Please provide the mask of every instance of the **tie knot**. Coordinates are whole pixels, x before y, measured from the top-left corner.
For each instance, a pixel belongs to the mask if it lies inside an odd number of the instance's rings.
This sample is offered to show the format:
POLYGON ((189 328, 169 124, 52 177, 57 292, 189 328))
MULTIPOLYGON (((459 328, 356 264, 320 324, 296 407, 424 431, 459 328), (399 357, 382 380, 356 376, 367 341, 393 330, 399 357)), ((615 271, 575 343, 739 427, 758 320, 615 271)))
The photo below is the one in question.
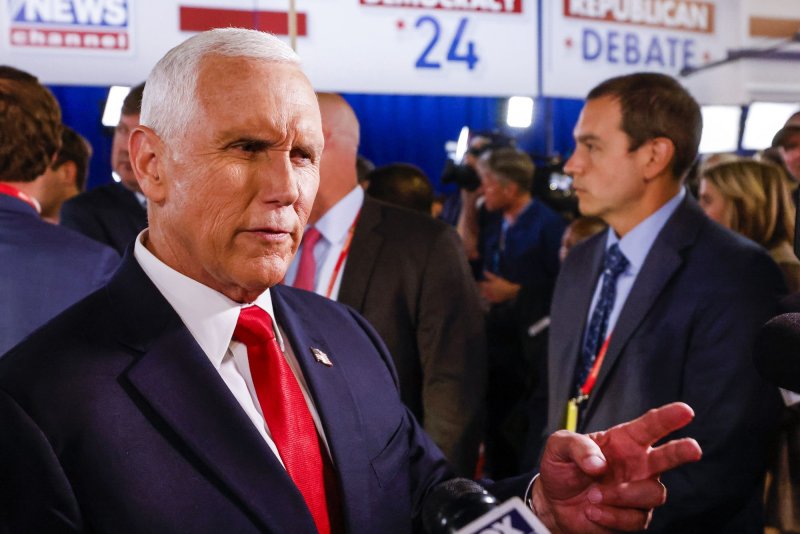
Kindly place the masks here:
POLYGON ((308 247, 312 249, 314 247, 321 237, 321 233, 314 226, 310 226, 305 232, 302 239, 302 243, 304 247, 308 247))
POLYGON ((249 306, 251 307, 241 308, 238 320, 234 332, 234 338, 246 345, 250 345, 256 343, 264 343, 275 338, 271 317, 268 313, 257 306, 249 306))
POLYGON ((611 245, 606 252, 604 263, 604 270, 615 277, 622 273, 626 268, 629 262, 620 249, 617 243, 611 245))

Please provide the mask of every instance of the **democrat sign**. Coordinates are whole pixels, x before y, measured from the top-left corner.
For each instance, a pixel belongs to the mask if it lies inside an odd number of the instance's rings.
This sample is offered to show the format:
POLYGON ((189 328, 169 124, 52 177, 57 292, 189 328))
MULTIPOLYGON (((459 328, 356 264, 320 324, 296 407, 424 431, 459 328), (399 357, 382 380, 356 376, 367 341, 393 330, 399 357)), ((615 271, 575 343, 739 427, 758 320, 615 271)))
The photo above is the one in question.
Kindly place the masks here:
POLYGON ((489 95, 533 94, 536 90, 537 24, 537 3, 533 0, 333 0, 300 2, 308 13, 308 39, 298 40, 298 51, 304 60, 315 86, 335 91, 410 94, 489 95))
POLYGON ((710 62, 724 58, 729 50, 737 47, 741 37, 739 0, 554 0, 543 3, 543 50, 542 69, 543 93, 548 96, 583 98, 592 87, 604 79, 636 71, 655 71, 677 76, 683 71, 694 69, 710 62))
MULTIPOLYGON (((296 0, 297 22, 297 50, 316 89, 343 92, 502 96, 537 92, 537 0, 296 0)), ((195 33, 213 27, 250 27, 274 33, 289 42, 289 0, 0 0, 0 62, 30 71, 46 83, 92 85, 133 84, 142 81, 163 53, 195 33)))

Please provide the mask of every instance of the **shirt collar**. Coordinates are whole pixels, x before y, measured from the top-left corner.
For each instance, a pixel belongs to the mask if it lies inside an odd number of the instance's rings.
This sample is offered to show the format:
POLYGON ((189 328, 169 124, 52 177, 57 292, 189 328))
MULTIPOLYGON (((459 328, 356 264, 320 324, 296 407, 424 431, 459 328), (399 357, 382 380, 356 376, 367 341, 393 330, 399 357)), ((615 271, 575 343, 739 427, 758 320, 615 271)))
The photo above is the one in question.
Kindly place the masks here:
MULTIPOLYGON (((143 243, 147 236, 146 228, 137 237, 134 248, 134 257, 157 288, 175 310, 192 335, 214 366, 218 370, 229 347, 241 308, 247 306, 230 299, 226 296, 178 272, 161 261, 146 248, 143 243)), ((270 291, 268 289, 252 303, 270 314, 277 339, 283 350, 283 340, 275 321, 270 291)))
POLYGON ((361 186, 356 185, 353 189, 325 213, 317 222, 314 226, 329 243, 333 244, 344 241, 349 231, 363 204, 365 193, 361 186))
POLYGON ((629 263, 627 272, 634 275, 639 272, 655 240, 666 223, 686 195, 685 188, 681 187, 678 193, 655 212, 636 226, 620 240, 609 226, 607 237, 606 250, 615 243, 619 243, 619 248, 629 263))

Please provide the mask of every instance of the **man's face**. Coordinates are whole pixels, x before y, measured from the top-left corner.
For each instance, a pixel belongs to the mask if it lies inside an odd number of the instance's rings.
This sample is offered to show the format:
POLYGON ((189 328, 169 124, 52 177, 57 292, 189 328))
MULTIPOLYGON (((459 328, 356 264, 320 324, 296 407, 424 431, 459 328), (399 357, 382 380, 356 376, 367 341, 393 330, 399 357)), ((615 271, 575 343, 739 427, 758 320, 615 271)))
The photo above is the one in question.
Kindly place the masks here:
POLYGON ((796 180, 800 180, 800 132, 789 135, 783 144, 780 148, 781 155, 787 167, 796 180))
POLYGON ((626 227, 635 222, 646 186, 643 170, 644 158, 642 148, 629 152, 629 138, 621 128, 621 109, 617 98, 604 96, 589 100, 582 111, 574 130, 577 148, 564 167, 565 173, 572 176, 574 189, 578 199, 581 213, 586 216, 599 216, 613 227, 626 227))
POLYGON ((120 115, 120 120, 115 129, 112 144, 112 150, 111 159, 112 169, 120 178, 123 185, 130 190, 139 192, 140 188, 132 169, 128 149, 128 143, 131 131, 139 124, 140 117, 138 114, 128 115, 120 115))
POLYGON ((168 155, 158 169, 165 182, 165 198, 152 207, 151 236, 162 236, 156 246, 164 261, 180 272, 239 301, 249 301, 269 287, 280 282, 299 244, 319 182, 319 163, 324 143, 316 96, 306 77, 296 66, 239 58, 212 57, 202 62, 196 92, 197 112, 186 131, 165 148, 168 155))
POLYGON ((63 203, 79 193, 78 188, 75 183, 75 174, 76 172, 75 163, 71 161, 67 161, 55 169, 51 165, 37 180, 41 180, 41 187, 38 193, 37 198, 41 206, 43 218, 58 219, 60 210, 63 203))
POLYGON ((510 185, 502 180, 492 171, 482 164, 478 164, 478 171, 481 181, 481 189, 483 193, 485 205, 486 209, 491 212, 501 211, 507 208, 510 203, 510 185))

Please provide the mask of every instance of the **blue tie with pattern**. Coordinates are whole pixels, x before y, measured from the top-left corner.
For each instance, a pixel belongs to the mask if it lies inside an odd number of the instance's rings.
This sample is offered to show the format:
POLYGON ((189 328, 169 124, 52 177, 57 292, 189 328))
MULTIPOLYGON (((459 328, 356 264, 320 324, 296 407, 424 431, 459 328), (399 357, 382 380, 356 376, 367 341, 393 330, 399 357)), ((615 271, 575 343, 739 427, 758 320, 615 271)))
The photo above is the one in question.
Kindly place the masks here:
POLYGON ((585 383, 600 348, 606 337, 609 319, 616 297, 616 289, 618 276, 625 270, 629 262, 621 252, 616 242, 607 249, 604 260, 604 269, 602 277, 602 285, 598 301, 592 313, 580 357, 575 374, 575 390, 580 394, 579 388, 585 383))

